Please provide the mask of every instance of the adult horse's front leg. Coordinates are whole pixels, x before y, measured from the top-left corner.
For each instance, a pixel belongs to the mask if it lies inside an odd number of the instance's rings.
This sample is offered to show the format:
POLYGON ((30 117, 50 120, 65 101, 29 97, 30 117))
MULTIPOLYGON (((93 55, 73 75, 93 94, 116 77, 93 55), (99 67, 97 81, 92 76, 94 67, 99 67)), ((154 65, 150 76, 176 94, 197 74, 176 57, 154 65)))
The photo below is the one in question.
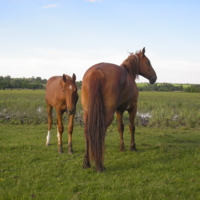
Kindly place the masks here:
POLYGON ((57 109, 56 108, 57 120, 57 131, 58 145, 58 153, 63 153, 62 142, 62 134, 64 130, 63 124, 62 121, 62 116, 63 112, 61 110, 57 109))
POLYGON ((118 111, 115 113, 117 114, 118 124, 118 129, 120 136, 120 151, 125 151, 126 150, 124 146, 123 134, 124 130, 124 125, 122 119, 123 113, 118 111))
POLYGON ((130 126, 129 127, 131 136, 130 149, 132 151, 137 151, 136 147, 135 138, 135 118, 137 110, 137 103, 136 102, 134 107, 132 107, 134 108, 128 111, 129 113, 130 126))
POLYGON ((68 152, 69 154, 73 154, 72 144, 72 140, 73 126, 74 114, 70 115, 69 114, 69 118, 68 122, 69 120, 68 125, 68 152))

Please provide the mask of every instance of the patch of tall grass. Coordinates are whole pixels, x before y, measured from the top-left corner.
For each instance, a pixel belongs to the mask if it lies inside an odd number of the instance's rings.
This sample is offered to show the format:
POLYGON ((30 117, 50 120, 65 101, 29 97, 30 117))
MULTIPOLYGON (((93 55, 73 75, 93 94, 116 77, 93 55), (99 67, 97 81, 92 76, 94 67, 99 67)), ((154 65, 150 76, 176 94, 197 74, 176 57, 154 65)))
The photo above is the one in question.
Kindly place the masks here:
POLYGON ((140 95, 138 104, 138 108, 139 112, 149 112, 151 113, 151 117, 149 119, 149 126, 165 126, 176 127, 183 126, 192 127, 190 128, 198 127, 200 124, 200 94, 196 93, 197 94, 192 94, 181 92, 140 92, 140 95))
POLYGON ((46 113, 45 111, 46 109, 44 96, 45 92, 44 90, 8 90, 4 91, 0 91, 1 98, 0 101, 0 122, 4 122, 2 123, 8 122, 12 124, 39 124, 45 122, 46 122, 46 113))
MULTIPOLYGON (((138 113, 148 114, 148 115, 144 124, 140 116, 137 116, 136 121, 137 125, 159 126, 170 127, 176 127, 185 126, 193 128, 200 126, 200 94, 196 93, 174 92, 140 92, 139 96, 138 105, 138 113)), ((47 119, 45 97, 45 90, 0 90, 0 123, 23 124, 38 124, 47 123, 47 119)), ((79 100, 77 104, 77 110, 75 123, 82 124, 82 113, 83 113, 80 101, 80 90, 79 92, 79 100)), ((124 113, 124 119, 125 123, 128 123, 128 114, 124 113)), ((67 114, 64 115, 64 120, 67 120, 67 114)), ((53 113, 54 120, 55 118, 55 110, 53 113)))

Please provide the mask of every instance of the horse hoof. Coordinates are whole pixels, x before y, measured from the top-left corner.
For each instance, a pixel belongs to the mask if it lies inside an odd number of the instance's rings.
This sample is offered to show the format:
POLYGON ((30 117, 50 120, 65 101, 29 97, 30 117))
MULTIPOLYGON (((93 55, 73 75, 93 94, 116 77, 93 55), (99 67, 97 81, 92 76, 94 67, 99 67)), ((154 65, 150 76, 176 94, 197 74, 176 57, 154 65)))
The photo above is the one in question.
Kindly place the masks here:
POLYGON ((50 143, 46 143, 46 146, 50 146, 50 143))
POLYGON ((123 152, 127 151, 126 150, 125 148, 121 149, 120 147, 120 151, 123 152))
POLYGON ((71 151, 67 151, 69 152, 67 153, 71 155, 74 154, 73 150, 69 150, 71 151))
POLYGON ((136 146, 136 144, 130 146, 130 151, 137 151, 136 146))
POLYGON ((131 148, 130 151, 139 151, 135 148, 131 148))
POLYGON ((63 150, 58 150, 59 155, 60 154, 63 154, 64 153, 63 150))
POLYGON ((106 170, 106 168, 104 167, 100 168, 98 168, 97 171, 99 173, 105 172, 106 170))
POLYGON ((92 167, 89 165, 83 164, 83 169, 87 169, 92 167))

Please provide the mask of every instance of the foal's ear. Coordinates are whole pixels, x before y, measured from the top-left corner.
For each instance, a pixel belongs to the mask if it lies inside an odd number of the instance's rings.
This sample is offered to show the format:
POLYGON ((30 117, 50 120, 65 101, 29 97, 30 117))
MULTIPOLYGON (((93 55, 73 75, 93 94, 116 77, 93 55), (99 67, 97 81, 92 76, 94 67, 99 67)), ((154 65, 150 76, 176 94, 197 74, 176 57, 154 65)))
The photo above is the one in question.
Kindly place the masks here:
POLYGON ((65 81, 66 83, 66 75, 64 73, 62 77, 64 83, 65 81))
POLYGON ((74 81, 75 83, 76 79, 76 76, 73 72, 72 78, 74 81))

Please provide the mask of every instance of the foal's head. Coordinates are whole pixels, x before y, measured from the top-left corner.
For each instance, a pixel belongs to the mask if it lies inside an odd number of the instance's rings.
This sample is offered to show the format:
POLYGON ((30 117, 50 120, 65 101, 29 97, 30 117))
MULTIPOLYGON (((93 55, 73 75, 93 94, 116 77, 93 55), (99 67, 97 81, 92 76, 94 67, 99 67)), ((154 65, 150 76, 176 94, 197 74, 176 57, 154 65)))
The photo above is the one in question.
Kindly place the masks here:
POLYGON ((63 74, 61 83, 61 87, 64 94, 65 99, 67 107, 67 111, 70 115, 75 113, 76 108, 76 104, 78 100, 77 87, 75 82, 76 80, 76 76, 75 74, 71 75, 73 76, 71 77, 67 75, 63 74))
POLYGON ((156 79, 157 81, 157 76, 154 70, 151 65, 150 61, 145 55, 145 48, 142 49, 142 50, 135 54, 139 59, 138 70, 139 68, 139 75, 141 75, 146 78, 148 79, 151 84, 155 83, 156 79))

